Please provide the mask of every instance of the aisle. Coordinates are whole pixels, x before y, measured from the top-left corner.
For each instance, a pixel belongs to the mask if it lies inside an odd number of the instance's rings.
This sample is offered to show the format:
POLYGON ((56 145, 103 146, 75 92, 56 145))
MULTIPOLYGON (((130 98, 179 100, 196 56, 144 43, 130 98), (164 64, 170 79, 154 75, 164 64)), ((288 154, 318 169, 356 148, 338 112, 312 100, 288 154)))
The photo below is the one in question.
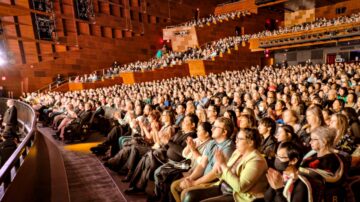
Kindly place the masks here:
MULTIPOLYGON (((113 201, 120 202, 127 201, 115 182, 106 169, 99 160, 98 158, 89 152, 89 148, 101 141, 103 137, 99 135, 95 135, 85 143, 78 143, 66 145, 58 141, 56 141, 59 148, 62 153, 67 174, 68 184, 69 182, 70 199, 74 202, 89 202, 104 201, 108 202, 113 201)), ((55 132, 49 128, 39 128, 39 131, 50 136, 55 132)))

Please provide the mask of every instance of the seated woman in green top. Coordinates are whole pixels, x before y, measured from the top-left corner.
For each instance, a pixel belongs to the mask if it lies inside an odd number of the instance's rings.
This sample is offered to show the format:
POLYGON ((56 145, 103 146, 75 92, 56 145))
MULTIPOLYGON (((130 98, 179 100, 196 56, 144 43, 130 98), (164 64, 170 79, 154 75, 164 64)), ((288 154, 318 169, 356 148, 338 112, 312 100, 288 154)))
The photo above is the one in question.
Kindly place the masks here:
POLYGON ((244 128, 246 129, 241 129, 236 138, 236 150, 235 150, 227 163, 221 151, 216 151, 215 155, 216 161, 214 168, 218 174, 220 181, 209 187, 209 188, 198 191, 198 190, 191 191, 193 201, 211 202, 226 201, 240 201, 242 202, 253 201, 257 199, 263 198, 268 185, 266 177, 267 165, 266 161, 258 150, 261 143, 261 139, 260 135, 256 129, 244 128))

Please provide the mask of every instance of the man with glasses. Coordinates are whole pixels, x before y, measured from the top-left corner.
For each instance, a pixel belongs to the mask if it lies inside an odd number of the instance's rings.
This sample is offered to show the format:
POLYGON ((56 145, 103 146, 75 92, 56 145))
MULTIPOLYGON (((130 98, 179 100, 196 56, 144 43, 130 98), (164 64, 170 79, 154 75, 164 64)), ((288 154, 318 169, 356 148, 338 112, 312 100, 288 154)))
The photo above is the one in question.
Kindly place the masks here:
POLYGON ((215 159, 214 155, 216 150, 219 150, 223 152, 226 160, 230 157, 233 152, 235 148, 235 144, 230 138, 233 132, 234 128, 233 124, 231 120, 227 118, 222 117, 217 119, 213 125, 212 132, 212 136, 213 140, 209 143, 205 149, 200 162, 194 169, 192 173, 187 177, 183 178, 182 181, 177 189, 181 194, 181 199, 183 202, 186 197, 186 201, 191 201, 191 197, 187 195, 187 192, 192 190, 205 188, 211 183, 217 179, 216 172, 212 169, 215 163, 215 159))

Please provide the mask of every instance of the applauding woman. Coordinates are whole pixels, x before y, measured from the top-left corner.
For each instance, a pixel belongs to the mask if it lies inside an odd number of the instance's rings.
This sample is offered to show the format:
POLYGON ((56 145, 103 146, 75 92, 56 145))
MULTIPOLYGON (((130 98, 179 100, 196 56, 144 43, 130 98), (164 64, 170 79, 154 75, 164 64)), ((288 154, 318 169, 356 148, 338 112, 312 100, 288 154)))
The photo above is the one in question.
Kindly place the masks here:
POLYGON ((244 128, 246 129, 241 129, 236 138, 236 149, 227 163, 224 156, 220 150, 215 152, 216 163, 214 167, 219 175, 219 182, 212 186, 206 189, 190 191, 191 192, 197 192, 192 194, 197 197, 197 201, 209 202, 226 201, 239 201, 243 202, 252 201, 264 197, 264 193, 268 185, 266 178, 267 164, 265 159, 258 150, 261 143, 261 137, 257 130, 258 129, 252 129, 244 128))
POLYGON ((297 144, 293 142, 284 142, 279 145, 277 152, 275 163, 275 169, 271 168, 270 167, 266 175, 270 186, 266 192, 265 197, 265 202, 279 202, 292 201, 296 202, 299 201, 303 202, 308 201, 312 201, 311 185, 305 177, 298 174, 298 170, 303 156, 301 147, 297 144))

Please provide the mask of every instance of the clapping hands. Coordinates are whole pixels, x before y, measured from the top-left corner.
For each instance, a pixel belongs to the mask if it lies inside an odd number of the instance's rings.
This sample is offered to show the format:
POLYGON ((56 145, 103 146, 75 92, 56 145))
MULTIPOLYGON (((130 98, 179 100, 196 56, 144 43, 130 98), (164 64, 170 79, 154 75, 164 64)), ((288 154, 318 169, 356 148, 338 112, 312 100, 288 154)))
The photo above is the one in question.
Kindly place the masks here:
POLYGON ((267 173, 266 176, 268 180, 270 186, 275 190, 279 189, 285 186, 284 185, 283 179, 281 173, 274 169, 270 168, 269 168, 267 173))

